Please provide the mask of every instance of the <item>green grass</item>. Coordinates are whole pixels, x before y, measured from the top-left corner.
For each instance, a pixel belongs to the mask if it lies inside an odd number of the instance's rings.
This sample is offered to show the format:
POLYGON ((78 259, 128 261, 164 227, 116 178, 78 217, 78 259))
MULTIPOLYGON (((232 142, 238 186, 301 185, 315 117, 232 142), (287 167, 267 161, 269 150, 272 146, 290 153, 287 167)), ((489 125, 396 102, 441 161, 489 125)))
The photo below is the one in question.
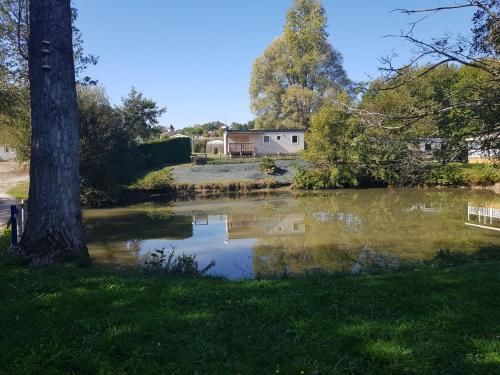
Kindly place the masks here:
POLYGON ((194 279, 147 275, 138 271, 101 268, 77 268, 73 266, 38 269, 30 269, 17 265, 0 265, 0 374, 342 374, 494 374, 500 367, 500 262, 498 258, 465 262, 461 259, 453 266, 456 259, 443 252, 438 265, 417 267, 391 274, 352 276, 311 276, 306 278, 244 281, 234 282, 216 279, 194 279))
POLYGON ((19 200, 28 198, 29 184, 28 180, 25 182, 21 183, 18 185, 9 190, 7 193, 8 194, 19 200))

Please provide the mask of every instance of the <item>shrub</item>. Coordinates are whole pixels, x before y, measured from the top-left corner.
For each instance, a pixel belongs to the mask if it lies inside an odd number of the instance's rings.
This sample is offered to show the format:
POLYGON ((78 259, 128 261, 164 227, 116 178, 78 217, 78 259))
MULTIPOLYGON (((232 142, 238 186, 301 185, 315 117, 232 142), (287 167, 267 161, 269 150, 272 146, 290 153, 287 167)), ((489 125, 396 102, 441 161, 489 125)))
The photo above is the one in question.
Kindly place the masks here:
POLYGON ((500 166, 494 165, 479 164, 477 165, 470 165, 465 168, 463 172, 464 178, 468 185, 473 185, 488 186, 500 182, 500 166))
POLYGON ((5 229, 0 229, 1 230, 0 235, 0 255, 6 253, 10 246, 11 242, 11 229, 3 228, 5 229))
POLYGON ((492 185, 500 181, 500 167, 496 165, 478 164, 474 165, 470 165, 459 163, 450 163, 432 169, 429 173, 426 179, 426 184, 430 185, 447 186, 466 186, 476 185, 485 186, 492 185))
POLYGON ((190 161, 191 151, 191 138, 170 138, 168 139, 156 140, 142 144, 137 146, 137 150, 141 156, 143 164, 147 168, 152 168, 167 164, 186 163, 190 161))
POLYGON ((265 173, 271 174, 275 172, 277 168, 277 167, 275 163, 271 158, 266 157, 262 159, 260 163, 260 170, 265 173))
POLYGON ((299 167, 295 176, 293 186, 300 189, 323 189, 345 187, 353 187, 358 186, 358 179, 354 170, 347 167, 340 166, 336 167, 320 167, 308 169, 299 167))
POLYGON ((458 186, 464 184, 464 177, 463 173, 464 165, 460 163, 450 163, 445 165, 437 167, 432 169, 426 179, 426 183, 431 185, 448 186, 458 186))
POLYGON ((174 180, 172 176, 172 172, 170 168, 165 168, 158 171, 151 172, 139 180, 134 184, 134 187, 144 190, 165 190, 171 188, 173 184, 174 180))
POLYGON ((167 251, 166 249, 154 250, 150 255, 146 257, 142 264, 144 269, 149 270, 158 271, 167 274, 186 276, 197 276, 197 277, 205 275, 209 270, 215 266, 215 262, 211 261, 207 266, 201 269, 200 270, 198 262, 196 259, 196 255, 189 255, 183 254, 179 256, 175 256, 175 250, 167 251))
POLYGON ((193 144, 193 153, 205 153, 206 151, 206 147, 207 141, 205 140, 200 140, 202 141, 198 141, 193 144))

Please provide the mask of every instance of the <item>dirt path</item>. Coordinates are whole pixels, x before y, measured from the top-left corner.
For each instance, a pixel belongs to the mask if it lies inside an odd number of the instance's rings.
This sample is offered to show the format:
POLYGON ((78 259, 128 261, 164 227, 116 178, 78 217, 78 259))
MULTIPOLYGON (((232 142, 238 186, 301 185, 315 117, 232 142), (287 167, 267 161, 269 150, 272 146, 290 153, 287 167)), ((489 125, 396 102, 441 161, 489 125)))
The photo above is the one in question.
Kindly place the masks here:
POLYGON ((15 204, 16 200, 7 194, 7 191, 19 184, 28 180, 29 178, 27 169, 26 170, 16 162, 0 162, 0 227, 5 226, 10 217, 10 205, 15 204))

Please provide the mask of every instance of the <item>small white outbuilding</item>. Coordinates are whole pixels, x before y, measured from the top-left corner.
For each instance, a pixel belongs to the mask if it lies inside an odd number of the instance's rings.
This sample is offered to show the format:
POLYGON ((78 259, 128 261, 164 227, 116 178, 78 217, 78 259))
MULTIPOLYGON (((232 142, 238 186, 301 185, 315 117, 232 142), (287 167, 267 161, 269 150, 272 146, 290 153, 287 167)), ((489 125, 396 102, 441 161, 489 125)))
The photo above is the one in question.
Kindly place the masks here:
POLYGON ((206 153, 209 154, 223 154, 224 152, 224 141, 219 139, 215 139, 217 140, 212 140, 207 142, 206 145, 206 153))

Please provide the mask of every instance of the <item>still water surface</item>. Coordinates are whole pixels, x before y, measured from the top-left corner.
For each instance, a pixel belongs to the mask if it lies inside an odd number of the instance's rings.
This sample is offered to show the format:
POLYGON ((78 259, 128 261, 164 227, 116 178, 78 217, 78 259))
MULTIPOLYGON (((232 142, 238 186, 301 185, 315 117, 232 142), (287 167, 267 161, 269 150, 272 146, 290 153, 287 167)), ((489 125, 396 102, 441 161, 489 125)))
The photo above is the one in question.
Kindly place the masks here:
POLYGON ((299 274, 313 270, 356 272, 364 268, 393 267, 406 260, 417 261, 432 258, 439 249, 452 249, 471 253, 486 247, 500 248, 500 195, 493 192, 467 190, 370 189, 366 190, 343 190, 318 194, 269 194, 137 205, 121 208, 86 210, 84 214, 90 253, 96 262, 133 264, 146 258, 155 249, 175 249, 177 254, 196 254, 201 268, 213 260, 217 263, 210 273, 233 279, 287 274, 299 274))

